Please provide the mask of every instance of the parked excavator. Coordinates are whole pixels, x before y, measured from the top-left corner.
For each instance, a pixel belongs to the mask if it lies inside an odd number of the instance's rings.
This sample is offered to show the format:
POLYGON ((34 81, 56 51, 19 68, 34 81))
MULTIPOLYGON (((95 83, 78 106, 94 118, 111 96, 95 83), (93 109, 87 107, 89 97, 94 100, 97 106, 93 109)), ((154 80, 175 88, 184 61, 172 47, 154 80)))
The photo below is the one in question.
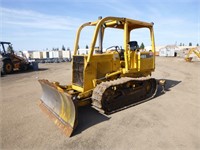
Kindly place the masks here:
POLYGON ((193 48, 189 49, 189 50, 185 58, 185 59, 187 62, 191 62, 193 58, 194 57, 190 57, 190 55, 194 53, 199 59, 200 57, 200 49, 199 51, 198 47, 193 48))
MULTIPOLYGON (((153 23, 149 23, 127 18, 111 17, 100 18, 97 21, 89 22, 82 24, 77 31, 74 48, 74 53, 72 63, 72 83, 69 85, 63 85, 57 82, 51 82, 45 79, 39 79, 43 92, 39 105, 43 111, 47 113, 54 121, 64 132, 67 136, 71 136, 78 124, 78 108, 82 106, 90 105, 102 113, 109 114, 133 105, 149 100, 155 96, 159 82, 154 78, 150 77, 152 72, 155 70, 155 47, 154 38, 153 23), (116 45, 112 46, 107 50, 103 52, 103 42, 104 34, 108 28, 112 28, 116 32, 120 30, 123 31, 123 49, 116 45), (138 29, 148 29, 152 49, 149 51, 140 50, 136 41, 130 41, 131 36, 131 31, 138 29), (79 41, 82 28, 92 26, 95 28, 89 49, 88 54, 82 55, 78 54, 79 41), (97 43, 97 39, 99 39, 99 49, 98 53, 95 53, 95 44, 97 43)), ((110 38, 114 38, 111 35, 110 38)))
POLYGON ((9 74, 16 70, 20 70, 24 71, 28 69, 30 67, 30 63, 26 57, 21 57, 15 54, 11 43, 9 42, 4 42, 0 41, 0 55, 2 55, 2 59, 3 65, 1 72, 1 73, 5 74, 9 74))

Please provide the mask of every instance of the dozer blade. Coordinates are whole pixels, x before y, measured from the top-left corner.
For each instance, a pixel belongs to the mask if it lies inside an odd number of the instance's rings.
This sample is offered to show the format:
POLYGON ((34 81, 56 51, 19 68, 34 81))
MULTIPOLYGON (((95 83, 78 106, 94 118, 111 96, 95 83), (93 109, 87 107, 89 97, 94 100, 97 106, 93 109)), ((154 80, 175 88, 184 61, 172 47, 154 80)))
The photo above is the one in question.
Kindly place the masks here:
POLYGON ((71 95, 70 95, 67 93, 61 88, 55 84, 50 82, 47 80, 39 80, 40 83, 42 87, 43 93, 41 100, 39 105, 42 110, 46 113, 47 113, 49 117, 53 120, 56 125, 63 130, 66 135, 70 137, 74 129, 76 128, 77 124, 77 112, 76 103, 71 99, 71 95))

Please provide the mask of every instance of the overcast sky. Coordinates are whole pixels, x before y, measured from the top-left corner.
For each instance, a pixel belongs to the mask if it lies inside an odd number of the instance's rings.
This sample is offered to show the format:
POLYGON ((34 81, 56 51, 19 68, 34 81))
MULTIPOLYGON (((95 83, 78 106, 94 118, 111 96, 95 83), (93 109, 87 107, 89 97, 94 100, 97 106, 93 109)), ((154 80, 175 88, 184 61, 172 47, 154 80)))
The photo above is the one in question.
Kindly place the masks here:
MULTIPOLYGON (((125 0, 97 0, 99 1, 91 0, 0 0, 0 41, 9 41, 13 43, 14 49, 19 50, 42 50, 56 48, 61 48, 63 44, 67 48, 73 49, 73 46, 77 29, 82 23, 96 20, 100 16, 110 16, 125 17, 148 22, 154 22, 156 45, 178 44, 183 43, 187 46, 191 41, 193 45, 200 44, 200 0, 125 0)), ((110 41, 118 41, 120 37, 116 36, 112 36, 110 41)), ((84 48, 86 44, 90 45, 90 43, 83 42, 79 45, 84 48)), ((144 40, 144 43, 149 44, 143 39, 137 39, 140 41, 144 40)), ((107 46, 112 46, 112 42, 105 45, 107 46)), ((86 32, 87 34, 83 37, 89 36, 90 32, 86 32)), ((141 33, 140 38, 146 36, 141 33)))

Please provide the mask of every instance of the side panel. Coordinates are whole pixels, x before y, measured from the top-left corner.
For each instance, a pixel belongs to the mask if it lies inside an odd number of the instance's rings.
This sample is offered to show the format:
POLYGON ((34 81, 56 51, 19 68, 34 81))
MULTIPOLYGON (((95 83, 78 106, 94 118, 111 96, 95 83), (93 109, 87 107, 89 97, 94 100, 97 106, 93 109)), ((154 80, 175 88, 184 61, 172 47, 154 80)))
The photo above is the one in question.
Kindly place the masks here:
MULTIPOLYGON (((90 90, 90 89, 94 88, 93 81, 95 79, 104 78, 107 73, 111 73, 115 71, 119 70, 120 66, 120 62, 119 57, 116 56, 116 54, 112 54, 113 53, 109 54, 99 54, 93 55, 93 56, 90 63, 89 64, 86 68, 85 72, 84 81, 84 91, 90 90)), ((117 55, 119 56, 118 53, 117 55)))
POLYGON ((90 62, 86 66, 87 62, 87 56, 85 55, 74 56, 73 59, 73 74, 72 85, 73 89, 78 90, 76 91, 84 92, 94 88, 93 80, 105 77, 106 74, 111 73, 120 69, 120 64, 119 55, 114 53, 115 54, 111 53, 109 54, 107 53, 103 54, 97 54, 93 55, 90 62))
POLYGON ((141 71, 154 70, 153 54, 152 52, 141 52, 140 55, 140 61, 141 65, 140 63, 140 69, 141 71))
POLYGON ((149 75, 153 69, 154 71, 154 59, 153 61, 154 54, 151 52, 144 52, 130 51, 129 63, 130 68, 130 72, 134 73, 138 73, 142 75, 144 72, 146 77, 146 73, 149 72, 149 75))

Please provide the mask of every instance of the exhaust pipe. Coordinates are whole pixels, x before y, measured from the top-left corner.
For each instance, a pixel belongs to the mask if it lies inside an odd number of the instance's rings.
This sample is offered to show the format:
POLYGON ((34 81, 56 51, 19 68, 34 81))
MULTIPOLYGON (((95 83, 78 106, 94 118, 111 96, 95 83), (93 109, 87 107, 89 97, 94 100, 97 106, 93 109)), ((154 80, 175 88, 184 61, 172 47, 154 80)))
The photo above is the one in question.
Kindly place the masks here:
MULTIPOLYGON (((99 53, 103 53, 103 47, 102 43, 103 37, 103 33, 102 28, 103 30, 102 25, 99 30, 99 53)), ((102 16, 100 16, 99 15, 98 20, 101 20, 102 18, 102 16)))

